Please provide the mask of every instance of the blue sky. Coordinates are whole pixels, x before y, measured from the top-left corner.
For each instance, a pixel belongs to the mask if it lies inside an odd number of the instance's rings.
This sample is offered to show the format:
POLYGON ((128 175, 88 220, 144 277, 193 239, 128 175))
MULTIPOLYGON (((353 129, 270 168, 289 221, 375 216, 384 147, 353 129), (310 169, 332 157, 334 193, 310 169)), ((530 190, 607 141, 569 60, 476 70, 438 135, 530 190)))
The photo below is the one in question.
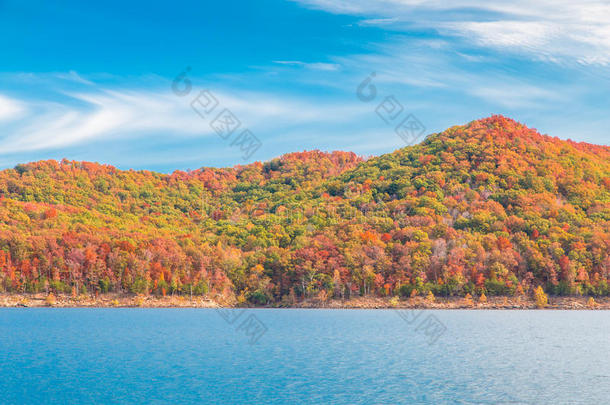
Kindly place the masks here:
POLYGON ((404 114, 413 114, 431 133, 493 114, 503 114, 556 137, 608 145, 610 122, 610 5, 603 1, 500 1, 352 0, 172 1, 109 1, 101 2, 0 0, 0 168, 41 159, 72 159, 108 163, 121 168, 149 169, 166 172, 210 166, 229 166, 267 160, 287 152, 315 149, 354 151, 363 155, 378 155, 405 146, 404 141, 374 111, 390 95, 403 106, 404 114), (242 123, 235 133, 224 139, 209 126, 215 114, 226 108, 242 123), (201 90, 208 90, 219 103, 211 116, 200 117, 190 106, 201 90), (248 158, 233 141, 247 128, 262 145, 248 158), (377 98, 366 103, 356 97, 357 87, 373 72, 377 98), (182 97, 172 92, 172 82, 186 68, 192 91, 182 97))

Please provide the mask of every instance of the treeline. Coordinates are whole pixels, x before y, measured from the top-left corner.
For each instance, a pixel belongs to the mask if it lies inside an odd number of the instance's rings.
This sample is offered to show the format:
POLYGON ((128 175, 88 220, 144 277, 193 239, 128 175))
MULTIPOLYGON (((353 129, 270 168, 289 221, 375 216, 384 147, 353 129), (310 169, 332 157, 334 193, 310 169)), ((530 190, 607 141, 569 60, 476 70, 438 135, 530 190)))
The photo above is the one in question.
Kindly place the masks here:
POLYGON ((495 116, 429 136, 423 143, 364 161, 352 153, 315 151, 289 154, 268 162, 225 169, 206 168, 167 175, 144 171, 121 171, 113 167, 86 162, 48 161, 26 164, 0 172, 0 291, 37 292, 180 294, 215 295, 259 304, 312 297, 322 299, 372 295, 380 296, 445 295, 514 295, 531 293, 539 284, 550 294, 610 295, 610 148, 547 137, 507 118, 495 116))

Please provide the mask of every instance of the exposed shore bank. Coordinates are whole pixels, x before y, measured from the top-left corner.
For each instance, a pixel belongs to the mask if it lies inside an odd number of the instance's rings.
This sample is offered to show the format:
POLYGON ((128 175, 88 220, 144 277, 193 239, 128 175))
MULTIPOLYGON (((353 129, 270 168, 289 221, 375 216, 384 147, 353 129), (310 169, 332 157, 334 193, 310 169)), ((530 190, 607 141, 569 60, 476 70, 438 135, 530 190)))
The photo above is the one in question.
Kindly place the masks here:
MULTIPOLYGON (((0 294, 0 307, 132 307, 155 308, 201 308, 234 307, 239 306, 228 303, 219 303, 216 299, 204 297, 170 296, 163 297, 148 295, 106 294, 97 296, 84 296, 33 294, 0 294)), ((325 301, 310 299, 293 303, 276 303, 265 306, 256 306, 266 308, 312 308, 357 309, 412 308, 427 309, 487 309, 510 310, 537 309, 535 301, 530 297, 489 297, 483 302, 479 302, 476 298, 471 301, 458 297, 445 298, 437 297, 433 300, 422 297, 417 297, 400 300, 388 298, 360 297, 347 300, 338 300, 332 299, 325 301)), ((550 296, 544 309, 596 310, 610 310, 610 297, 598 298, 592 300, 588 297, 556 297, 550 296)))

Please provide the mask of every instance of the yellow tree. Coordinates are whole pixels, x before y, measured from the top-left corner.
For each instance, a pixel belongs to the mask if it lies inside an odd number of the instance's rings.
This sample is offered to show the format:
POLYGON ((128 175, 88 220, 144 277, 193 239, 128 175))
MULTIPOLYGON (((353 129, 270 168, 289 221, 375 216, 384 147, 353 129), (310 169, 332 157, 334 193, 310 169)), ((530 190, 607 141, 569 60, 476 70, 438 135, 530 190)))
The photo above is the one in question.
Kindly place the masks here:
POLYGON ((535 302, 537 307, 539 308, 543 308, 547 306, 548 302, 548 297, 545 293, 541 286, 539 286, 535 289, 534 294, 535 302))

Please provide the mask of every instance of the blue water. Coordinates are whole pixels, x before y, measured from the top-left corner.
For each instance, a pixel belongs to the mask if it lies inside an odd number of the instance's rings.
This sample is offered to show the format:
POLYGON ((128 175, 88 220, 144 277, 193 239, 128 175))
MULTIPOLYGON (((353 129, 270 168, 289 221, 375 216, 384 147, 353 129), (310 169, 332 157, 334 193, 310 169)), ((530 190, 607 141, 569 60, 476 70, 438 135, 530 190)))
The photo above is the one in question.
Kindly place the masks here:
POLYGON ((425 311, 402 317, 394 310, 331 310, 251 309, 241 313, 222 313, 206 309, 0 309, 0 404, 162 403, 247 404, 604 404, 610 403, 610 311, 425 311), (437 321, 443 328, 427 329, 425 319, 437 321))

